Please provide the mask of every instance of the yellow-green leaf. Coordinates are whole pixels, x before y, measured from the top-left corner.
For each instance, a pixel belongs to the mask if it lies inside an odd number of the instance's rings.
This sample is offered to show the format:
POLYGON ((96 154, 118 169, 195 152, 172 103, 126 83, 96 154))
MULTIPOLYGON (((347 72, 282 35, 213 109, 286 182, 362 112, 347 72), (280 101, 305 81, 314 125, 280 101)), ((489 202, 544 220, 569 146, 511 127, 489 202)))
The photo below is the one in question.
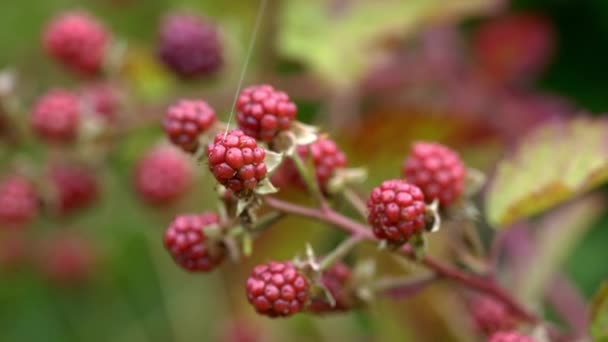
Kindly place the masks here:
POLYGON ((608 342, 608 282, 604 282, 594 297, 591 304, 590 320, 590 334, 594 341, 601 342, 608 342))
POLYGON ((387 0, 367 1, 357 0, 351 1, 341 10, 332 9, 331 2, 323 0, 285 0, 282 8, 278 47, 283 55, 303 62, 314 71, 336 84, 344 84, 357 79, 366 68, 369 63, 382 52, 379 43, 383 35, 405 36, 413 33, 435 20, 447 17, 470 15, 491 6, 496 0, 462 0, 456 1, 434 0, 387 0))
POLYGON ((488 221, 496 227, 501 227, 526 217, 537 214, 594 187, 608 180, 608 121, 582 117, 563 122, 553 122, 539 128, 524 139, 512 155, 498 163, 495 177, 487 194, 486 203, 488 221))

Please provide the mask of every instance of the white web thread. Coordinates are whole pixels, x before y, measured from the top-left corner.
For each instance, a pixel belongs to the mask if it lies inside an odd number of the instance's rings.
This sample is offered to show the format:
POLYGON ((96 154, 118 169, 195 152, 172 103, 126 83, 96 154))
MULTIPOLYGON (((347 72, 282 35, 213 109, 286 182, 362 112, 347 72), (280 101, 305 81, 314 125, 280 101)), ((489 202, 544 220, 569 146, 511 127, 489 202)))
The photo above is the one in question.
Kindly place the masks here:
POLYGON ((258 33, 261 21, 266 8, 267 0, 261 0, 256 17, 253 30, 250 39, 249 45, 247 49, 245 60, 242 67, 240 76, 238 84, 236 90, 233 102, 230 110, 230 114, 227 122, 226 129, 224 134, 224 138, 226 137, 229 130, 232 119, 234 115, 234 111, 242 86, 255 43, 258 33))

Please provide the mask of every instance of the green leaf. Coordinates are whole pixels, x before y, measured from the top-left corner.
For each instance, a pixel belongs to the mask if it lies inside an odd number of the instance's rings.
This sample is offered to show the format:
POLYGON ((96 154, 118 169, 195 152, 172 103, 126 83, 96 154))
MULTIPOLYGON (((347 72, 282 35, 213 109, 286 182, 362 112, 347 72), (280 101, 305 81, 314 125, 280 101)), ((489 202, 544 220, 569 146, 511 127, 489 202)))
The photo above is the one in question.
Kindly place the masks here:
POLYGON ((414 0, 350 1, 339 13, 323 0, 288 0, 283 2, 283 9, 280 19, 279 41, 277 45, 283 55, 307 64, 316 73, 324 76, 335 84, 344 85, 359 78, 373 60, 382 56, 382 46, 383 36, 393 37, 410 35, 436 19, 469 15, 487 7, 496 2, 492 0, 463 0, 455 1, 433 0, 414 0))
POLYGON ((592 300, 591 304, 590 319, 591 317, 590 328, 590 334, 594 341, 600 342, 604 342, 608 341, 608 282, 604 282, 592 300))
POLYGON ((608 179, 608 121, 599 119, 585 118, 579 118, 564 122, 555 122, 547 124, 532 133, 523 140, 513 155, 501 161, 498 165, 495 177, 486 196, 487 220, 496 227, 502 227, 521 219, 537 214, 599 185, 608 179))

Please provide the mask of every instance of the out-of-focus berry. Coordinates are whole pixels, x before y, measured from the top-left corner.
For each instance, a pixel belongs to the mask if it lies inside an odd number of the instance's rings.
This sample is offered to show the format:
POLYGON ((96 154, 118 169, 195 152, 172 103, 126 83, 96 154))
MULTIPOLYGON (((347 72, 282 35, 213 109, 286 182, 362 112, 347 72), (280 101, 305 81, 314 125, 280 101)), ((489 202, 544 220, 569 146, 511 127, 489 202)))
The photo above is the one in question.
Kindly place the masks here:
POLYGON ((536 342, 531 337, 523 335, 518 332, 514 331, 505 331, 501 332, 498 332, 489 337, 487 341, 490 342, 536 342))
POLYGON ((54 165, 51 169, 50 174, 50 178, 54 188, 55 200, 58 211, 62 214, 69 214, 76 210, 85 208, 91 205, 96 199, 98 195, 98 185, 92 170, 80 166, 70 165, 54 165))
POLYGON ((112 85, 108 83, 96 83, 85 86, 80 93, 85 107, 90 109, 93 113, 103 118, 108 121, 112 121, 116 119, 120 105, 120 98, 118 90, 112 85))
POLYGON ((493 79, 505 82, 515 81, 532 77, 539 73, 548 63, 553 53, 555 46, 555 33, 552 25, 548 19, 538 14, 530 13, 515 13, 493 19, 481 25, 478 29, 473 39, 473 50, 476 61, 480 66, 483 72, 493 79))
POLYGON ((9 228, 16 228, 27 224, 35 218, 39 209, 39 204, 38 197, 33 185, 27 180, 19 176, 12 176, 4 179, 0 183, 0 227, 9 228))
POLYGON ((412 145, 410 154, 403 164, 403 176, 409 182, 419 187, 424 194, 425 198, 428 202, 438 199, 442 207, 447 207, 460 197, 463 194, 466 171, 465 167, 458 154, 450 149, 438 143, 419 142, 412 145))
POLYGON ((514 317, 504 305, 491 297, 485 296, 479 296, 472 299, 469 303, 469 307, 475 323, 479 331, 480 331, 485 335, 490 335, 498 331, 514 329, 516 322, 514 317))
POLYGON ((147 203, 157 205, 169 204, 178 199, 187 192, 191 185, 193 180, 193 172, 189 161, 176 149, 169 147, 159 147, 151 150, 138 162, 135 172, 135 187, 141 198, 147 203))
POLYGON ((82 12, 66 12, 52 19, 44 30, 42 39, 44 48, 51 57, 73 70, 85 75, 90 75, 98 73, 101 69, 109 42, 109 35, 104 26, 95 19, 86 13, 82 12))
POLYGON ((92 244, 87 240, 77 235, 65 233, 44 242, 39 260, 40 265, 40 269, 47 278, 53 283, 62 286, 68 286, 68 287, 81 285, 88 281, 93 274, 96 255, 92 244))
POLYGON ((217 31, 213 25, 192 14, 180 13, 174 13, 164 18, 161 24, 159 36, 159 54, 160 58, 165 64, 169 68, 176 74, 181 77, 190 78, 205 76, 215 73, 219 69, 223 63, 222 50, 217 31))
POLYGON ((60 143, 73 142, 77 136, 80 120, 80 102, 78 97, 73 93, 60 89, 56 89, 50 91, 39 99, 34 106, 30 120, 31 126, 34 132, 41 138, 49 142, 60 143))
POLYGON ((353 295, 346 289, 351 278, 351 269, 345 264, 340 261, 327 270, 323 272, 321 279, 322 283, 329 292, 335 301, 335 305, 333 306, 325 299, 317 298, 313 299, 310 304, 308 309, 313 312, 319 314, 325 313, 342 312, 351 309, 353 302, 353 295))

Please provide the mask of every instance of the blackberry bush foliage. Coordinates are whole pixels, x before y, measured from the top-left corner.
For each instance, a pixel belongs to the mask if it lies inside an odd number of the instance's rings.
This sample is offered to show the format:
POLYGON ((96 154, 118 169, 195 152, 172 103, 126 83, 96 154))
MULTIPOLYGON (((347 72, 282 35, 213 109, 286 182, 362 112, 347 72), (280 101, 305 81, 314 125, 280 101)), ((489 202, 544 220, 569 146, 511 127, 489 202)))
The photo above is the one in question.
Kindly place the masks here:
MULTIPOLYGON (((132 189, 159 221, 165 220, 164 232, 150 231, 169 266, 183 269, 182 277, 225 271, 238 286, 248 309, 268 318, 287 318, 297 314, 328 315, 366 309, 375 300, 386 297, 392 300, 413 296, 438 281, 450 286, 449 306, 461 309, 460 323, 471 323, 470 338, 493 342, 570 341, 585 335, 574 315, 564 315, 573 331, 544 322, 540 312, 543 302, 528 302, 547 283, 535 283, 519 293, 511 293, 513 281, 499 272, 515 263, 501 262, 508 244, 528 246, 529 239, 569 240, 573 232, 541 233, 514 241, 479 233, 478 227, 487 226, 478 216, 479 189, 489 188, 485 207, 489 225, 504 226, 537 213, 608 179, 607 122, 592 119, 560 120, 528 138, 496 167, 496 174, 487 188, 482 173, 468 166, 455 148, 428 140, 398 145, 384 136, 371 145, 366 138, 379 132, 362 115, 359 128, 366 136, 354 147, 340 144, 353 137, 332 135, 330 129, 302 123, 306 100, 264 82, 237 89, 222 86, 214 89, 175 88, 189 92, 181 95, 168 88, 180 81, 205 78, 218 73, 229 57, 220 30, 209 20, 187 12, 171 13, 161 20, 156 47, 152 51, 177 78, 165 77, 137 48, 111 37, 109 28, 85 12, 71 11, 55 16, 42 30, 42 48, 49 58, 81 76, 71 88, 50 87, 35 95, 29 107, 20 95, 13 74, 0 70, 0 158, 7 166, 0 179, 0 272, 33 262, 44 279, 61 286, 83 285, 97 273, 98 254, 91 242, 63 228, 79 222, 75 213, 97 204, 106 190, 102 181, 115 167, 128 166, 132 189), (367 182, 367 168, 356 166, 357 158, 346 154, 361 147, 380 156, 391 147, 406 155, 385 174, 369 166, 374 179, 367 182), (289 216, 315 221, 340 232, 323 234, 318 246, 297 239, 292 227, 278 224, 289 216), (293 258, 261 260, 257 253, 269 243, 290 247, 295 242, 299 247, 293 258), (215 187, 204 192, 207 208, 185 196, 201 178, 215 187), (291 245, 263 238, 269 229, 285 229, 291 245), (135 138, 136 133, 152 126, 146 133, 165 133, 162 142, 135 138), (37 238, 38 218, 44 218, 43 228, 64 230, 37 238), (234 264, 253 266, 242 275, 234 264), (393 267, 380 267, 381 260, 395 261, 393 267), (578 157, 582 149, 591 156, 578 157)), ((439 49, 436 42, 450 41, 452 32, 430 32, 414 46, 421 51, 411 54, 410 47, 390 39, 377 45, 397 52, 374 78, 381 93, 399 84, 425 82, 425 90, 397 96, 415 104, 430 94, 438 94, 437 102, 467 113, 491 106, 483 94, 505 101, 509 94, 522 103, 530 96, 518 87, 546 66, 554 44, 553 32, 543 16, 513 15, 483 23, 472 37, 472 57, 480 66, 463 65, 465 58, 439 49), (406 59, 410 69, 401 70, 402 60, 406 59)), ((326 51, 328 56, 310 61, 320 70, 333 70, 324 83, 335 87, 361 77, 344 57, 335 61, 334 51, 349 53, 357 65, 375 54, 331 40, 326 49, 304 49, 307 54, 326 51)), ((335 96, 328 107, 347 108, 359 91, 367 95, 366 85, 333 93, 320 86, 322 96, 335 96)), ((524 261, 553 271, 553 265, 545 266, 544 254, 531 250, 524 261)), ((351 31, 349 26, 335 32, 316 20, 324 40, 351 31)), ((404 125, 395 125, 402 134, 421 133, 410 115, 404 125)), ((594 304, 592 312, 605 310, 608 288, 594 304)), ((125 202, 111 197, 105 215, 115 217, 114 209, 125 202)), ((547 219, 551 226, 560 221, 579 221, 567 215, 547 219)), ((307 96, 318 90, 305 83, 297 84, 307 96)), ((267 78, 295 90, 281 75, 267 78)), ((137 220, 130 207, 125 206, 129 225, 137 220)), ((284 6, 317 6, 304 2, 288 2, 284 6)), ((548 100, 537 94, 529 98, 547 105, 548 100)), ((125 179, 110 177, 119 190, 125 179)), ((304 16, 299 13, 285 21, 299 22, 304 16)), ((519 127, 527 126, 520 115, 515 117, 519 127)), ((262 52, 274 57, 266 44, 262 52)), ((558 281, 562 275, 547 271, 558 281)), ((272 68, 258 70, 265 76, 272 68)), ((301 30, 285 30, 297 35, 301 30)))

